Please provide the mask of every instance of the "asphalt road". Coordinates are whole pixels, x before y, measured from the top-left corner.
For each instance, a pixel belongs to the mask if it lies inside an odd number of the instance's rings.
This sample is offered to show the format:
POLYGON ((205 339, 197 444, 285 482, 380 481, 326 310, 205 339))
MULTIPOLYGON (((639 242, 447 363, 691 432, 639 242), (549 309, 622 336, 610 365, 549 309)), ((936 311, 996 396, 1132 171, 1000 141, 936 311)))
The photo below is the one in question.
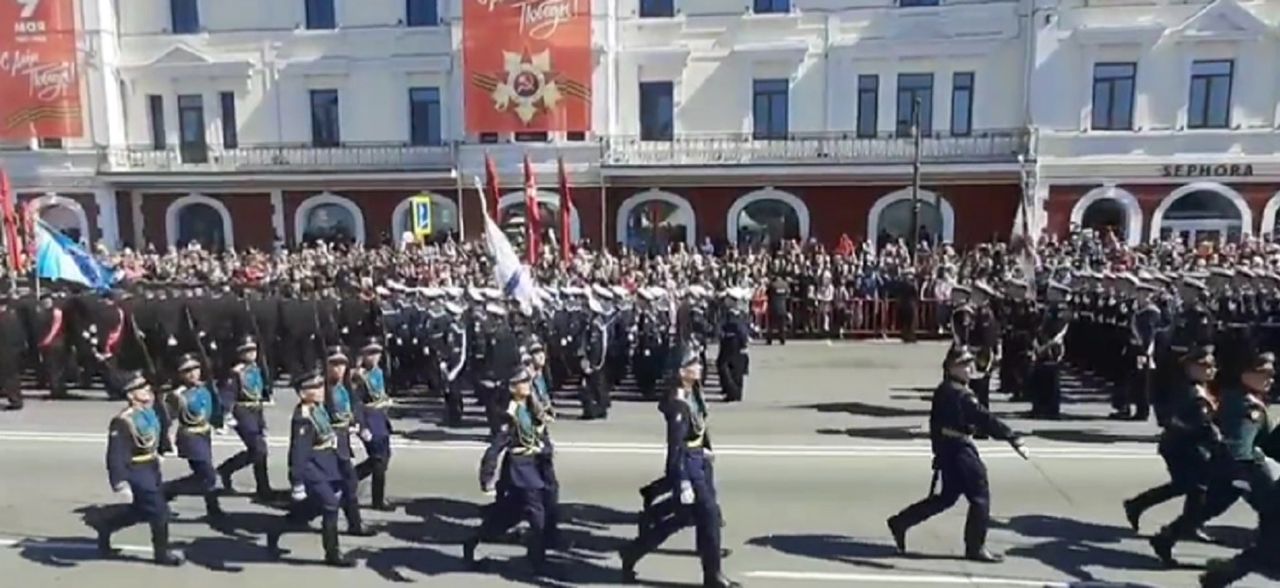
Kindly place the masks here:
MULTIPOLYGON (((1153 445, 1155 425, 1107 421, 1105 400, 1084 381, 1071 379, 1066 419, 1048 424, 1016 418, 1026 407, 997 400, 993 408, 1029 437, 1032 462, 1024 462, 998 441, 983 445, 992 483, 994 526, 988 546, 1009 556, 1001 565, 978 565, 961 560, 964 503, 911 532, 909 556, 896 555, 883 520, 927 492, 930 478, 927 434, 928 393, 937 382, 943 347, 936 345, 798 343, 782 347, 755 347, 746 403, 711 405, 721 503, 727 522, 723 542, 736 553, 725 562, 728 573, 748 586, 1045 586, 1090 585, 1191 586, 1203 561, 1232 553, 1229 547, 1185 542, 1177 552, 1189 568, 1163 571, 1145 543, 1145 536, 1173 518, 1179 505, 1171 503, 1147 513, 1141 537, 1125 524, 1119 501, 1166 479, 1153 445)), ((144 525, 116 535, 127 559, 107 562, 97 557, 84 516, 112 500, 103 465, 106 423, 119 406, 87 391, 80 401, 44 402, 33 392, 26 411, 0 414, 0 554, 1 586, 123 588, 154 581, 194 588, 305 585, 316 588, 387 585, 422 581, 473 587, 519 584, 618 585, 617 548, 634 535, 639 488, 662 472, 663 423, 653 404, 627 398, 618 401, 608 422, 578 422, 577 403, 566 397, 554 432, 560 452, 557 463, 572 550, 555 556, 564 572, 557 581, 535 581, 526 574, 519 545, 481 546, 489 568, 481 574, 464 568, 459 543, 478 523, 478 508, 487 501, 478 489, 477 472, 483 431, 474 410, 472 427, 454 430, 437 428, 438 406, 434 400, 410 401, 401 406, 389 492, 401 507, 393 514, 365 512, 380 532, 373 538, 343 538, 343 545, 360 561, 356 569, 337 571, 321 566, 319 534, 287 536, 293 554, 283 562, 267 561, 261 534, 279 513, 237 496, 223 500, 231 522, 214 530, 204 520, 199 498, 178 498, 173 536, 191 563, 177 571, 145 564, 151 550, 144 525)), ((700 575, 690 530, 638 566, 641 581, 654 586, 697 585, 700 575)), ((282 390, 271 413, 274 484, 285 487, 284 446, 292 395, 282 390)), ((1209 528, 1229 544, 1244 545, 1255 516, 1240 504, 1209 528)), ((238 451, 234 435, 217 439, 219 459, 238 451)), ((185 474, 185 463, 170 458, 163 467, 169 477, 185 474)), ((246 470, 236 481, 239 490, 249 490, 253 481, 246 470)), ((1254 576, 1241 586, 1265 586, 1270 580, 1254 576)))

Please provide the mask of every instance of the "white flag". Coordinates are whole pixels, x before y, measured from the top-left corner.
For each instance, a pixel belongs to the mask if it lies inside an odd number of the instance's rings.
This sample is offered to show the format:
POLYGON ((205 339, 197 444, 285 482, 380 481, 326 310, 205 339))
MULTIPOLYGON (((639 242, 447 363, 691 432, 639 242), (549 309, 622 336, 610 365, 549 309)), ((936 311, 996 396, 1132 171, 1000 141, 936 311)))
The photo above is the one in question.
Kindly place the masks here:
POLYGON ((477 176, 474 180, 480 199, 485 225, 485 240, 490 253, 494 260, 494 273, 495 285, 508 296, 516 299, 523 307, 530 308, 541 307, 541 302, 537 294, 537 288, 529 268, 522 264, 512 245, 488 213, 485 201, 485 191, 480 179, 477 176))

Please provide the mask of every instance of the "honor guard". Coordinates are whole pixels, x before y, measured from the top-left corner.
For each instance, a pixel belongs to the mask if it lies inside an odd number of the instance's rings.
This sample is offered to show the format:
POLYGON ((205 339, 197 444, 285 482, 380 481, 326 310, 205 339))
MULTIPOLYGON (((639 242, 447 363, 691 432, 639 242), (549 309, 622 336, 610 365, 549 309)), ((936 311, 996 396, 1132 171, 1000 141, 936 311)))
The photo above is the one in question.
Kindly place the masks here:
POLYGON ((554 404, 554 397, 546 376, 548 369, 547 356, 545 346, 534 337, 527 345, 528 358, 527 367, 531 376, 531 393, 530 400, 539 424, 538 432, 545 450, 537 455, 538 465, 544 481, 545 487, 543 494, 544 504, 547 546, 554 548, 562 548, 559 530, 560 515, 559 500, 559 486, 554 463, 554 445, 551 437, 549 425, 554 422, 557 414, 554 404))
POLYGON ((1065 341, 1070 325, 1070 312, 1067 306, 1067 298, 1071 291, 1069 286, 1052 280, 1046 291, 1047 306, 1043 310, 1034 345, 1034 365, 1029 383, 1032 405, 1031 418, 1060 419, 1061 399, 1061 380, 1060 368, 1065 352, 1065 341))
POLYGON ((639 334, 633 361, 633 368, 639 389, 643 397, 651 400, 657 398, 657 386, 662 379, 667 366, 667 355, 670 348, 670 310, 665 290, 656 288, 642 288, 639 293, 641 300, 639 334))
POLYGON ((176 566, 182 563, 182 557, 169 549, 169 531, 170 511, 164 495, 159 449, 165 434, 165 425, 155 409, 153 392, 142 374, 131 374, 125 382, 123 388, 129 406, 111 420, 106 459, 108 478, 111 489, 128 504, 126 508, 96 524, 98 550, 105 558, 116 553, 111 544, 111 536, 117 531, 144 522, 150 525, 154 561, 159 565, 176 566))
POLYGON ((667 426, 667 452, 665 472, 665 485, 679 505, 670 509, 670 514, 657 521, 642 521, 639 535, 620 550, 624 580, 629 583, 636 581, 635 567, 642 558, 659 548, 667 539, 688 526, 696 528, 696 546, 703 570, 703 586, 719 588, 736 587, 740 585, 728 579, 722 568, 723 551, 721 545, 722 516, 717 497, 706 404, 699 390, 702 366, 696 351, 687 349, 681 359, 678 369, 678 379, 663 407, 667 426))
POLYGON ((1157 289, 1152 283, 1135 278, 1128 282, 1134 301, 1134 307, 1129 326, 1131 339, 1129 344, 1133 367, 1128 384, 1128 402, 1115 414, 1117 418, 1145 421, 1150 418, 1151 390, 1156 381, 1156 346, 1161 320, 1161 312, 1152 299, 1157 289))
POLYGON ((252 337, 244 337, 235 348, 239 360, 231 367, 229 380, 224 388, 223 406, 229 407, 230 418, 227 424, 234 428, 246 448, 227 460, 217 468, 224 490, 232 491, 232 476, 245 467, 252 466, 257 498, 261 500, 269 499, 272 494, 268 472, 268 455, 264 406, 271 401, 271 392, 258 361, 259 348, 252 337))
POLYGON ((383 348, 376 338, 371 338, 361 347, 359 364, 352 371, 352 382, 354 390, 362 405, 364 417, 360 434, 366 450, 367 458, 356 469, 359 480, 371 478, 371 495, 373 509, 381 511, 395 510, 386 500, 386 480, 391 452, 391 435, 393 431, 388 411, 392 404, 381 365, 383 348))
POLYGON ((1181 496, 1185 496, 1182 514, 1148 541, 1164 565, 1174 567, 1173 549, 1179 538, 1196 532, 1203 521, 1205 495, 1212 473, 1213 460, 1224 452, 1221 433, 1217 425, 1218 399, 1209 389, 1217 374, 1213 345, 1200 345, 1191 349, 1183 359, 1191 389, 1172 413, 1168 424, 1161 435, 1158 448, 1171 477, 1170 483, 1147 491, 1124 505, 1129 522, 1136 529, 1142 512, 1151 506, 1181 496))
POLYGON ((480 527, 474 536, 464 542, 464 559, 473 566, 476 562, 475 553, 479 543, 493 541, 523 520, 530 526, 525 536, 528 562, 537 574, 546 573, 546 519, 547 483, 538 456, 551 450, 543 441, 539 412, 530 400, 532 392, 532 379, 528 370, 520 369, 509 382, 509 399, 500 425, 482 459, 480 471, 481 490, 496 497, 495 503, 487 509, 480 527))
POLYGON ((165 488, 165 497, 170 500, 179 495, 203 495, 208 518, 215 519, 225 516, 218 502, 218 476, 213 465, 212 444, 212 433, 215 428, 221 428, 223 413, 219 405, 219 398, 203 380, 201 363, 194 355, 188 354, 180 358, 177 365, 179 385, 165 398, 166 421, 176 425, 168 429, 173 432, 175 445, 179 456, 187 461, 191 474, 185 477, 168 483, 165 488))
POLYGON ((750 329, 746 306, 750 298, 750 291, 733 287, 726 293, 725 302, 728 311, 720 327, 718 353, 716 364, 718 374, 725 400, 729 402, 737 402, 743 400, 745 377, 749 371, 749 363, 750 329))
POLYGON ((606 372, 606 362, 610 345, 610 323, 608 319, 606 302, 593 295, 588 301, 588 309, 592 315, 583 337, 581 365, 583 380, 580 394, 583 408, 583 420, 591 420, 607 418, 611 402, 609 383, 606 372))
POLYGON ((267 533, 267 548, 272 556, 278 558, 288 553, 280 547, 281 536, 287 532, 303 532, 316 516, 322 517, 322 540, 326 564, 337 567, 353 567, 355 563, 340 552, 338 526, 339 508, 347 499, 348 485, 343 465, 338 455, 338 437, 343 434, 335 429, 325 402, 326 379, 316 370, 302 375, 295 383, 300 402, 293 412, 290 428, 289 471, 292 502, 281 526, 267 533))
POLYGON ((348 358, 343 348, 334 346, 326 350, 325 404, 332 428, 336 436, 336 451, 344 484, 341 496, 342 507, 348 523, 348 533, 354 536, 371 536, 375 533, 363 525, 357 493, 358 489, 358 479, 353 462, 353 454, 350 437, 355 432, 366 442, 373 438, 363 426, 364 412, 360 397, 352 393, 348 385, 348 358))
POLYGON ((1265 449, 1275 447, 1269 437, 1271 430, 1266 401, 1275 376, 1275 355, 1269 352, 1252 352, 1242 368, 1242 372, 1226 380, 1221 396, 1218 413, 1218 423, 1226 450, 1207 489, 1205 511, 1202 524, 1222 514, 1242 497, 1259 513, 1267 507, 1265 501, 1274 482, 1267 465, 1265 449))
POLYGON ((888 519, 888 526, 899 552, 906 553, 906 534, 911 528, 951 507, 963 494, 970 505, 964 531, 965 557, 970 560, 985 563, 1001 562, 1003 558, 984 548, 990 521, 990 498, 987 472, 973 439, 975 433, 984 432, 992 438, 1008 441, 1019 454, 1026 457, 1020 437, 1004 423, 985 409, 967 387, 974 373, 974 355, 967 348, 959 347, 949 350, 944 361, 945 379, 933 394, 930 422, 930 434, 933 454, 934 486, 941 476, 942 494, 932 494, 888 519))
POLYGON ((442 374, 446 412, 446 425, 455 427, 461 425, 464 412, 463 392, 465 383, 462 376, 469 357, 469 333, 464 321, 465 306, 457 301, 449 301, 445 306, 449 319, 444 336, 444 352, 441 354, 439 368, 442 374))
POLYGON ((0 395, 7 398, 7 410, 20 410, 23 406, 23 400, 20 380, 23 353, 27 344, 27 332, 13 299, 7 294, 0 294, 0 395))

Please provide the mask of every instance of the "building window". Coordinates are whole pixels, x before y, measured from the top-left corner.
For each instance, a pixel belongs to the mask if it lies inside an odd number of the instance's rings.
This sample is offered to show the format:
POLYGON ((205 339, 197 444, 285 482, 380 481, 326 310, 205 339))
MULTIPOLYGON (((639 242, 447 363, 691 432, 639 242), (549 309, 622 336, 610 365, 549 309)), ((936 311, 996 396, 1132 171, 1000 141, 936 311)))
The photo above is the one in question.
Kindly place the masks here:
POLYGON ((903 7, 933 6, 937 6, 940 4, 940 0, 899 0, 899 5, 903 7))
POLYGON ((857 130, 857 136, 865 138, 875 137, 878 133, 878 95, 879 91, 878 84, 878 75, 870 74, 858 76, 857 130))
POLYGON ((639 16, 645 18, 674 17, 674 0, 640 0, 639 16))
POLYGON ((566 141, 577 142, 586 141, 586 132, 582 131, 567 131, 566 134, 566 141))
POLYGON ((518 132, 514 133, 514 141, 519 142, 549 142, 549 134, 545 131, 541 131, 539 132, 518 132))
POLYGON ((788 133, 788 99, 789 81, 784 79, 753 80, 753 138, 758 139, 785 139, 788 133))
POLYGON ((933 74, 899 74, 898 79, 897 102, 897 118, 896 133, 901 136, 910 136, 914 125, 918 122, 921 132, 926 136, 932 134, 932 108, 933 74), (916 113, 917 104, 919 109, 916 113))
POLYGON ((773 13, 786 13, 790 12, 790 0, 754 0, 754 12, 758 14, 773 13))
POLYGON ((483 133, 480 133, 478 137, 478 141, 483 144, 495 144, 499 142, 499 137, 498 133, 492 132, 487 132, 483 133))
POLYGON ((969 136, 972 131, 972 115, 974 88, 974 72, 958 72, 953 74, 951 114, 951 136, 969 136))
POLYGON ((1233 69, 1233 60, 1216 60, 1214 61, 1195 61, 1192 66, 1188 115, 1188 128, 1226 128, 1230 126, 1231 92, 1233 69))
POLYGON ((198 8, 198 0, 170 0, 171 16, 171 31, 175 34, 192 34, 200 31, 200 24, 198 8))
POLYGON ((164 105, 162 96, 156 95, 147 96, 149 116, 151 129, 151 140, 153 149, 158 150, 163 150, 167 148, 164 109, 164 105))
POLYGON ((406 21, 408 26, 413 27, 426 27, 438 25, 438 21, 437 0, 406 0, 406 21))
POLYGON ((334 0, 306 0, 306 28, 312 30, 331 30, 337 28, 334 0))
POLYGON ((199 95, 179 95, 178 100, 179 133, 182 161, 186 163, 207 163, 207 145, 205 131, 205 120, 203 108, 203 97, 199 95))
POLYGON ((37 148, 41 150, 59 150, 64 148, 63 138, 52 138, 42 137, 37 139, 37 148))
POLYGON ((238 148, 238 122, 236 113, 235 96, 233 92, 222 92, 219 96, 220 106, 221 112, 223 147, 227 149, 234 149, 238 148))
POLYGON ((1132 126, 1136 71, 1136 63, 1099 63, 1094 66, 1092 121, 1092 128, 1096 130, 1132 130, 1132 126))
POLYGON ((440 92, 438 88, 410 88, 411 144, 417 146, 442 145, 441 115, 441 103, 440 92))
POLYGON ((319 147, 335 147, 340 145, 341 138, 340 131, 339 97, 338 90, 311 90, 310 92, 313 145, 319 147))
POLYGON ((674 129, 674 119, 673 82, 641 82, 640 87, 640 111, 641 141, 669 141, 673 139, 674 129))

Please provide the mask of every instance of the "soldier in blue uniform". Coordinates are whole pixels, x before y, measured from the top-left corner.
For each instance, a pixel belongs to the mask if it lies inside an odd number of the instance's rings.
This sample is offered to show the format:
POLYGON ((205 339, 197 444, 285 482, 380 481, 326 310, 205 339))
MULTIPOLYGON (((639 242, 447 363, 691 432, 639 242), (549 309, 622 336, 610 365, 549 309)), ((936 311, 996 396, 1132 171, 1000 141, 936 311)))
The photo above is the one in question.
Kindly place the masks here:
POLYGON ((367 457, 356 469, 359 480, 371 478, 371 490, 372 508, 381 511, 395 510, 386 500, 386 480, 391 454, 391 442, 392 426, 387 412, 393 403, 387 392, 384 374, 380 365, 383 347, 376 339, 369 339, 362 348, 360 363, 352 372, 352 385, 363 407, 363 422, 360 434, 365 446, 367 457))
POLYGON ((607 418, 611 402, 608 379, 606 373, 606 362, 610 345, 610 325, 607 315, 608 309, 601 300, 593 296, 588 301, 588 307, 593 315, 582 337, 583 353, 581 364, 583 379, 580 391, 584 420, 591 420, 607 418))
POLYGON ((737 402, 742 400, 745 386, 745 377, 749 370, 750 329, 745 306, 749 300, 750 292, 734 288, 727 293, 725 303, 729 307, 728 312, 720 327, 718 353, 716 365, 725 400, 729 402, 737 402))
POLYGON ((962 494, 970 504, 964 534, 966 559, 984 563, 998 563, 1004 558, 988 551, 985 542, 990 522, 990 495, 986 469, 973 440, 974 433, 984 432, 992 438, 1008 441, 1019 454, 1026 458, 1020 436, 982 406, 967 385, 974 373, 974 356, 966 347, 952 347, 944 360, 945 379, 933 394, 930 423, 935 484, 940 474, 942 482, 941 494, 932 494, 888 519, 887 523, 899 552, 906 552, 906 535, 909 529, 951 507, 962 494))
POLYGON ((343 348, 334 346, 326 350, 325 396, 324 401, 336 439, 336 449, 344 484, 341 496, 341 504, 348 523, 348 533, 355 536, 371 536, 375 534, 363 524, 358 498, 358 478, 353 462, 353 454, 350 436, 354 432, 367 442, 373 438, 363 425, 364 412, 360 397, 350 391, 347 378, 348 358, 343 348))
POLYGON ((114 532, 145 521, 150 525, 155 563, 167 566, 176 566, 182 563, 182 557, 169 549, 169 529, 170 511, 164 496, 159 450, 165 438, 165 424, 155 410, 153 393, 146 379, 139 373, 129 375, 122 387, 129 405, 113 419, 110 424, 106 461, 109 483, 114 493, 128 502, 127 508, 95 524, 99 552, 105 557, 114 555, 115 551, 111 545, 111 536, 114 532))
POLYGON ((527 342, 526 349, 530 359, 526 362, 531 378, 531 388, 530 403, 533 407, 538 421, 538 433, 546 450, 537 455, 537 463, 543 477, 545 488, 543 494, 544 502, 546 543, 548 547, 562 547, 559 532, 560 513, 559 502, 559 486, 554 463, 554 445, 551 437, 549 425, 555 421, 557 413, 554 404, 554 397, 547 378, 548 360, 545 346, 536 337, 527 342))
POLYGON ((526 539, 528 560, 534 571, 540 574, 546 573, 546 499, 547 483, 538 457, 552 449, 544 443, 538 409, 531 402, 532 378, 529 370, 521 369, 510 380, 510 397, 503 415, 503 420, 481 461, 480 482, 483 492, 496 496, 496 501, 486 512, 480 527, 474 536, 464 542, 464 560, 475 565, 475 551, 480 543, 494 540, 523 520, 529 525, 526 539))
POLYGON ((229 408, 230 420, 227 424, 233 427, 246 448, 224 462, 217 468, 224 490, 231 491, 233 474, 252 465, 256 489, 256 497, 260 500, 268 500, 272 495, 268 470, 268 452, 264 406, 271 402, 271 389, 258 362, 258 347, 253 338, 245 336, 235 348, 239 361, 231 367, 228 382, 223 388, 222 405, 229 408))
POLYGON ((1199 345, 1190 350, 1183 362, 1190 365, 1188 372, 1193 383, 1193 394, 1185 398, 1178 409, 1171 413, 1169 421, 1161 436, 1159 449, 1171 476, 1171 484, 1153 489, 1134 501, 1141 503, 1136 509, 1127 503, 1125 509, 1134 527, 1143 506, 1164 501, 1180 495, 1185 496, 1182 514, 1148 541, 1163 564, 1170 567, 1177 566, 1172 551, 1179 539, 1196 531, 1204 519, 1206 491, 1213 473, 1213 464, 1225 451, 1222 441, 1222 435, 1217 425, 1218 400, 1208 387, 1217 373, 1213 345, 1199 345))
POLYGON ((317 515, 322 517, 322 539, 326 564, 337 567, 353 567, 354 563, 341 553, 339 544, 338 513, 348 486, 337 449, 339 432, 333 427, 329 412, 325 405, 325 379, 317 370, 301 375, 295 383, 300 402, 292 414, 289 458, 289 477, 293 501, 281 527, 269 531, 267 535, 267 548, 273 557, 280 557, 288 553, 279 546, 281 536, 287 532, 303 532, 317 515))
POLYGON ((464 415, 464 402, 463 395, 465 383, 463 376, 469 357, 469 337, 468 330, 463 320, 463 315, 466 309, 461 303, 452 301, 444 305, 449 315, 444 337, 444 343, 439 368, 442 375, 442 383, 446 409, 446 425, 451 426, 460 426, 464 415))
POLYGON ((172 428, 174 444, 180 457, 187 460, 192 473, 185 477, 168 483, 164 490, 166 499, 170 500, 179 495, 203 495, 208 518, 213 519, 225 516, 218 502, 218 476, 214 467, 211 440, 213 430, 222 426, 223 412, 219 405, 219 398, 202 379, 201 363, 194 355, 186 354, 179 359, 177 366, 179 384, 166 398, 164 405, 166 422, 175 422, 176 427, 172 428))
POLYGON ((636 580, 635 567, 644 556, 651 553, 677 532, 691 525, 696 528, 696 547, 701 560, 704 587, 724 588, 740 586, 725 575, 722 568, 722 559, 726 555, 721 546, 722 519, 715 482, 706 404, 699 390, 702 367, 700 357, 695 349, 690 348, 685 350, 679 363, 678 380, 664 406, 667 428, 667 451, 665 477, 672 495, 680 504, 673 516, 664 518, 655 524, 642 527, 639 535, 620 550, 624 580, 631 583, 636 580))

